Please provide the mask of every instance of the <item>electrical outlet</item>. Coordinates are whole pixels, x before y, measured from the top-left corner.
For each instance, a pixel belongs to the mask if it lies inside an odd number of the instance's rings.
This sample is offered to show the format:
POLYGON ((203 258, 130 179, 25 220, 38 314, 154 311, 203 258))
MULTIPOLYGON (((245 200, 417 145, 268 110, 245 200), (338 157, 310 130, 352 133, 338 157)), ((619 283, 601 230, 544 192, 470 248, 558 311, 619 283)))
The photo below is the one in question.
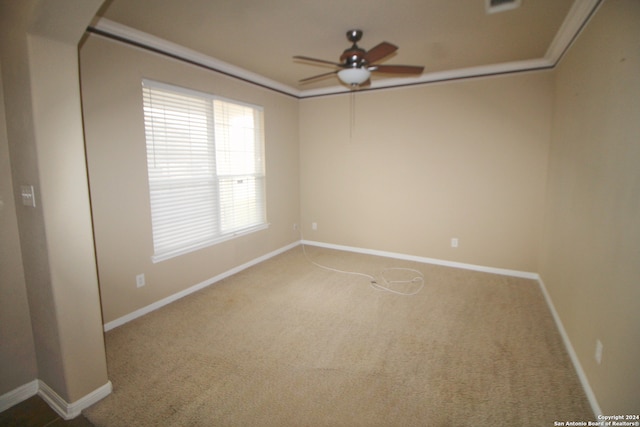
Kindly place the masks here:
POLYGON ((457 248, 459 244, 459 242, 458 238, 451 238, 451 247, 453 248, 457 248))
POLYGON ((601 341, 598 339, 596 342, 595 356, 594 354, 595 359, 598 364, 601 364, 602 360, 603 349, 603 345, 601 341))
POLYGON ((136 286, 139 288, 143 286, 145 286, 145 275, 143 274, 140 274, 136 275, 136 286))
POLYGON ((298 230, 298 225, 299 224, 295 223, 293 225, 293 230, 296 231, 298 230))
POLYGON ((318 229, 318 224, 315 222, 313 222, 312 225, 312 229, 313 231, 317 231, 318 229))

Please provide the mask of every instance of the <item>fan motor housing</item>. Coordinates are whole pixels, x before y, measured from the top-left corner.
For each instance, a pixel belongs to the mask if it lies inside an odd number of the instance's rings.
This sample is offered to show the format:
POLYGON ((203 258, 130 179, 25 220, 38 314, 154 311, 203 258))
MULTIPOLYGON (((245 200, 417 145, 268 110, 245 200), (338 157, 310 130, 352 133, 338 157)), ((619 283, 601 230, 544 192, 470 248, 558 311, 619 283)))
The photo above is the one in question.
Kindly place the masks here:
POLYGON ((364 58, 365 50, 358 47, 354 45, 355 46, 345 50, 341 56, 340 55, 340 60, 347 66, 352 67, 356 67, 363 66, 365 61, 364 58))
POLYGON ((355 29, 347 31, 346 36, 349 41, 353 43, 351 47, 345 50, 340 57, 340 61, 344 63, 345 66, 354 68, 364 66, 364 56, 366 52, 365 50, 357 46, 357 43, 361 38, 363 34, 363 31, 358 29, 355 29))

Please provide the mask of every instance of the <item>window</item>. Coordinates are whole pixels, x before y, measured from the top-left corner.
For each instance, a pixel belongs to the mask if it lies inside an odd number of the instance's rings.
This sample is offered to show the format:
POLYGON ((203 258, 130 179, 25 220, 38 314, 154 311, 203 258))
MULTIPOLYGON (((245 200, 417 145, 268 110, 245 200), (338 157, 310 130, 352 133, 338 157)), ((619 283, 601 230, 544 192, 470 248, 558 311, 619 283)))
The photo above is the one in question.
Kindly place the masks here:
POLYGON ((211 245, 244 233, 266 228, 263 116, 262 108, 148 80, 143 80, 143 100, 148 172, 155 262, 211 245))

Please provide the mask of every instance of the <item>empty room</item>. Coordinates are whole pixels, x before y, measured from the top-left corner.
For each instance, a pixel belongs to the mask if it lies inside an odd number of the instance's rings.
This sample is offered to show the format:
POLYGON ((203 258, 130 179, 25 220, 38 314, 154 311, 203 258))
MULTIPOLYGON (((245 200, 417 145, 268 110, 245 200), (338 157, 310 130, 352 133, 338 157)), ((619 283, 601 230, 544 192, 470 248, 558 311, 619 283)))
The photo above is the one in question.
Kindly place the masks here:
POLYGON ((0 425, 51 425, 52 420, 25 422, 30 412, 49 411, 56 423, 101 426, 261 426, 640 425, 640 21, 638 0, 437 0, 312 2, 307 0, 165 0, 0 0, 0 240, 0 425))

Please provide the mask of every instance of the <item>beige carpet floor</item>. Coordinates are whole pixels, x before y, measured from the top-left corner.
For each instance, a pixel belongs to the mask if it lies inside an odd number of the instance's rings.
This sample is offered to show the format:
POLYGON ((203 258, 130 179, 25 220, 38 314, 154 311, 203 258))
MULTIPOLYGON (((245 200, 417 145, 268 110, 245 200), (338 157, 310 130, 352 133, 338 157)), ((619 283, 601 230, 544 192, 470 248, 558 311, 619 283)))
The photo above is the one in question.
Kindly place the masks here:
POLYGON ((409 267, 422 271, 426 286, 416 296, 401 296, 373 289, 365 277, 336 273, 315 267, 306 260, 300 246, 105 334, 109 375, 115 389, 111 395, 84 411, 85 416, 97 426, 552 426, 554 421, 593 420, 591 410, 536 281, 313 247, 306 248, 309 259, 340 269, 374 274, 386 267, 409 267))

